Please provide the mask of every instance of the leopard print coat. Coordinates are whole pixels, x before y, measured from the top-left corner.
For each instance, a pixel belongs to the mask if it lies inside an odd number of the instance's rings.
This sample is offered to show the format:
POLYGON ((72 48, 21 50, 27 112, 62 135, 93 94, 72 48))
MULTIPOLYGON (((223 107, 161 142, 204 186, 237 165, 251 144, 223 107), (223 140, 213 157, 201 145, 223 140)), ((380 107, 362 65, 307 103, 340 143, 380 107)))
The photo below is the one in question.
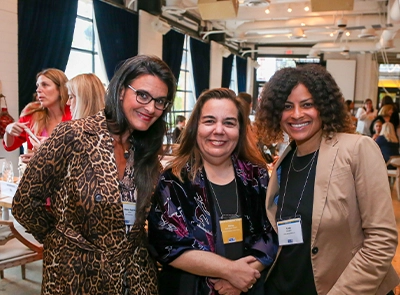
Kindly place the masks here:
POLYGON ((147 248, 147 237, 143 224, 135 224, 127 235, 124 220, 123 208, 120 198, 118 175, 111 136, 107 128, 104 113, 101 112, 94 116, 83 119, 61 123, 31 160, 23 176, 13 201, 13 215, 36 239, 44 244, 42 294, 157 294, 157 279, 155 263, 149 255, 147 248), (51 206, 46 201, 49 197, 51 206))

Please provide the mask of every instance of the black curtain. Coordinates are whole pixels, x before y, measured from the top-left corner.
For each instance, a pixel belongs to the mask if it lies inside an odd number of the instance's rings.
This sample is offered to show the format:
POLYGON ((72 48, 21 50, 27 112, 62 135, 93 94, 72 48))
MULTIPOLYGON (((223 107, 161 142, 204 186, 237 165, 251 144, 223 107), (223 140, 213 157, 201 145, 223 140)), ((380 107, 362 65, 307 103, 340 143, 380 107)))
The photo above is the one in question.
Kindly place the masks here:
POLYGON ((56 68, 65 71, 70 52, 77 13, 78 0, 59 1, 49 0, 18 0, 18 46, 19 112, 32 100, 32 96, 36 90, 36 77, 37 73, 46 68, 56 68))
POLYGON ((193 74, 195 87, 196 97, 199 97, 204 90, 209 89, 210 69, 210 44, 205 43, 197 40, 193 38, 190 38, 190 45, 192 62, 193 70, 193 74))
POLYGON ((173 30, 171 30, 163 36, 163 48, 162 57, 163 59, 171 69, 177 81, 179 80, 179 76, 181 67, 183 51, 183 47, 185 35, 180 33, 173 30))
POLYGON ((104 62, 109 81, 113 76, 115 71, 120 64, 125 60, 138 54, 138 17, 137 15, 99 0, 94 0, 93 2, 97 28, 104 62))
POLYGON ((221 87, 229 88, 231 80, 232 68, 233 59, 234 55, 232 53, 229 57, 225 58, 225 57, 223 58, 222 73, 222 78, 221 87))
POLYGON ((247 68, 247 58, 242 58, 236 55, 237 78, 238 84, 238 92, 246 92, 246 86, 247 68))

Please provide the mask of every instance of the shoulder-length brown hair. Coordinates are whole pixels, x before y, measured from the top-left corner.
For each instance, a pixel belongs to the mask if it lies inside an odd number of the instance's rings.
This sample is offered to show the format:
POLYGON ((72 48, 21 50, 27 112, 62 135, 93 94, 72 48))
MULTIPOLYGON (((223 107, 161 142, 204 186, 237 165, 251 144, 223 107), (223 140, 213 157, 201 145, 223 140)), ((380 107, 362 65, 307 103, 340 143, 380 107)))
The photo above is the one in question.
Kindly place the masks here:
MULTIPOLYGON (((59 92, 59 105, 60 109, 64 114, 66 105, 68 98, 68 91, 66 87, 66 83, 68 80, 64 72, 58 69, 53 68, 49 68, 42 71, 37 74, 36 80, 42 75, 46 77, 52 81, 56 85, 59 92)), ((31 128, 35 134, 40 134, 46 126, 49 114, 48 109, 44 108, 38 102, 34 102, 27 105, 22 111, 21 116, 29 115, 32 114, 32 124, 31 128)))
POLYGON ((186 127, 181 135, 181 142, 175 154, 175 158, 167 168, 172 167, 173 174, 183 181, 183 176, 187 173, 183 170, 188 162, 191 168, 187 176, 191 181, 195 178, 197 171, 203 167, 203 163, 201 153, 197 141, 198 126, 201 118, 201 113, 206 102, 212 99, 228 99, 234 103, 238 111, 239 133, 239 138, 234 153, 237 154, 239 159, 243 160, 247 160, 255 164, 265 166, 265 163, 259 151, 256 146, 255 136, 252 132, 247 120, 246 108, 243 102, 237 98, 236 94, 232 90, 225 88, 217 88, 215 89, 207 90, 202 93, 198 99, 195 105, 191 115, 187 123, 186 127))
POLYGON ((319 112, 322 123, 322 128, 323 134, 329 138, 336 132, 354 133, 354 127, 348 114, 345 104, 343 96, 337 84, 329 72, 327 72, 321 65, 310 64, 293 68, 284 68, 276 72, 264 86, 261 94, 259 103, 256 114, 255 126, 257 131, 257 135, 264 144, 272 144, 283 140, 283 131, 280 123, 286 100, 296 86, 300 84, 304 85, 310 93, 314 102, 315 107, 319 112))

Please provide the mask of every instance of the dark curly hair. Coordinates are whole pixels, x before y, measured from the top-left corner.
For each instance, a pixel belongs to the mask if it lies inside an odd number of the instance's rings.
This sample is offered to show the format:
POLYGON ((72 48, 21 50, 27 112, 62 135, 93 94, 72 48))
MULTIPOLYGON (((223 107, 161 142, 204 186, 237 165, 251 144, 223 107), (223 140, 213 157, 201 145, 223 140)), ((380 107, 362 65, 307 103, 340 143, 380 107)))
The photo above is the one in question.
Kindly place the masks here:
POLYGON ((255 126, 260 141, 269 144, 279 142, 283 140, 283 131, 280 124, 285 103, 292 91, 297 85, 302 84, 306 87, 312 96, 315 107, 319 112, 322 122, 323 135, 330 137, 337 132, 354 133, 354 128, 345 106, 344 98, 338 86, 332 76, 328 73, 324 67, 313 64, 308 64, 294 68, 284 68, 276 72, 264 86, 260 98, 256 114, 255 126))

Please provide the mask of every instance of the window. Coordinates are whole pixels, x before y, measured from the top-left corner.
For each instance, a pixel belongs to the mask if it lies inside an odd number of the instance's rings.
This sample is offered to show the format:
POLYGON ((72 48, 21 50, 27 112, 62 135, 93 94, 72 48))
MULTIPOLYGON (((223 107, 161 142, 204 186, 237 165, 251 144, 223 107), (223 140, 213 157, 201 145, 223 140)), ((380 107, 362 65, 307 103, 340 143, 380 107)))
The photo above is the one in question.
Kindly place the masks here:
POLYGON ((378 94, 378 99, 377 106, 378 108, 383 97, 387 95, 391 96, 394 102, 399 105, 400 103, 399 99, 400 97, 400 64, 379 64, 379 71, 378 94))
POLYGON ((73 39, 71 50, 67 66, 65 72, 68 78, 70 79, 79 74, 86 73, 95 73, 104 84, 108 84, 107 76, 101 59, 99 53, 99 44, 97 41, 97 33, 94 19, 93 0, 78 0, 78 8, 73 39))
POLYGON ((188 120, 189 117, 193 109, 193 107, 196 101, 194 90, 194 86, 192 74, 192 65, 189 42, 189 38, 186 34, 184 42, 184 48, 182 58, 181 68, 178 83, 177 90, 173 106, 170 112, 167 116, 168 129, 167 140, 171 144, 171 138, 172 132, 175 127, 175 119, 177 115, 182 115, 188 120))
POLYGON ((300 64, 313 63, 320 64, 320 58, 300 58, 292 57, 294 58, 280 57, 258 57, 257 61, 260 66, 256 71, 256 82, 255 86, 257 90, 257 98, 260 94, 264 83, 269 81, 269 80, 274 73, 279 70, 286 67, 295 67, 300 64))
POLYGON ((236 56, 235 54, 233 59, 232 66, 231 79, 230 83, 229 88, 235 92, 236 93, 238 93, 237 73, 236 64, 236 56))

